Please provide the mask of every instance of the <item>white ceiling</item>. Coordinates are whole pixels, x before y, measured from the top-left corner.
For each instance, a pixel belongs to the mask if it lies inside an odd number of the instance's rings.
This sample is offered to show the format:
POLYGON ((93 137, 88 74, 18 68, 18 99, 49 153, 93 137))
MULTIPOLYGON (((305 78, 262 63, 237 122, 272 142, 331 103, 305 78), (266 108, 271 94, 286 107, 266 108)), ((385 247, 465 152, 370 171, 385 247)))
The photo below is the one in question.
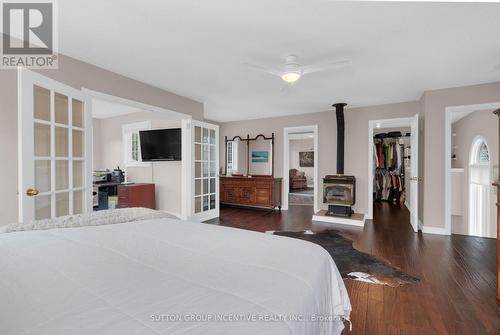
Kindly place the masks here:
POLYGON ((140 109, 135 109, 128 106, 96 99, 93 99, 92 104, 92 118, 102 119, 119 116, 125 115, 133 113, 140 112, 140 109))
POLYGON ((424 90, 499 81, 500 47, 500 4, 388 2, 340 2, 324 0, 210 0, 144 1, 122 0, 74 0, 59 2, 60 51, 65 54, 173 92, 204 102, 206 118, 225 121, 314 112, 327 110, 332 103, 342 101, 352 106, 365 106, 418 99, 424 90), (271 67, 281 66, 285 55, 296 53, 305 64, 348 58, 353 63, 347 68, 306 76, 286 93, 279 92, 284 85, 279 78, 250 70, 241 63, 250 61, 271 67))

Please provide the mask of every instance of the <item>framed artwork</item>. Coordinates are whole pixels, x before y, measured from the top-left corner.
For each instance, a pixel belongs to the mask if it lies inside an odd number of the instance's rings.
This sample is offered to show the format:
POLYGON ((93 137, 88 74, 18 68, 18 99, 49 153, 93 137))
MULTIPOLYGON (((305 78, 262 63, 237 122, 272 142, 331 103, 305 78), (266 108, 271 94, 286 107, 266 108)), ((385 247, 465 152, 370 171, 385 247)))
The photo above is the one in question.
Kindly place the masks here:
POLYGON ((306 152, 299 152, 299 166, 302 167, 314 167, 314 151, 310 151, 306 152))
POLYGON ((267 151, 252 151, 252 163, 268 163, 269 161, 269 152, 267 151))

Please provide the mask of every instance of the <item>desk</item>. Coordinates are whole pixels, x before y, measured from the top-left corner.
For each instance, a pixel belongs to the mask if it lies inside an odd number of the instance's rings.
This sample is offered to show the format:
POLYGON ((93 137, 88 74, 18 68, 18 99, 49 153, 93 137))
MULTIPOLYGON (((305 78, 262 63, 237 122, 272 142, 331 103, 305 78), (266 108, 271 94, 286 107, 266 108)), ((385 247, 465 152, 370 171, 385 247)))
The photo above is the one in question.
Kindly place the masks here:
POLYGON ((155 201, 155 184, 139 183, 129 183, 107 182, 102 183, 93 183, 94 192, 97 192, 99 201, 96 208, 96 202, 94 199, 94 204, 95 210, 108 209, 108 196, 118 196, 118 201, 117 208, 142 207, 154 209, 156 208, 155 201))

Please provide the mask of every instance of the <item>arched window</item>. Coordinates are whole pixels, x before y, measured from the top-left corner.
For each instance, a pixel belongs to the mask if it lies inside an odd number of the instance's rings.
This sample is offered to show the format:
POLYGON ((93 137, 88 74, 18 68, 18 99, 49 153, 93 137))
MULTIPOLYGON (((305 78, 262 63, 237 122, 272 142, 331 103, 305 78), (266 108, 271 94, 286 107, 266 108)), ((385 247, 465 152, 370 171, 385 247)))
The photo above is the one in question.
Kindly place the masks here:
POLYGON ((488 148, 485 142, 481 140, 478 151, 477 152, 477 162, 480 163, 489 163, 489 153, 488 148))
POLYGON ((469 169, 469 235, 486 236, 490 234, 489 229, 490 195, 489 197, 490 183, 490 156, 487 143, 483 137, 478 136, 473 141, 470 154, 469 169))

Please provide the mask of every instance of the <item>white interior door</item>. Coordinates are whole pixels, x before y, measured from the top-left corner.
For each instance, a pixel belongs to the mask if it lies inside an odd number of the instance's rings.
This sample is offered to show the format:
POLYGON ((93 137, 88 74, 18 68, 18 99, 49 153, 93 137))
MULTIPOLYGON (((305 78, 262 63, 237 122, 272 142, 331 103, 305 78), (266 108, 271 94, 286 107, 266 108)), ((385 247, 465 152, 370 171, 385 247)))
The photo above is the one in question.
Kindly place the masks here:
POLYGON ((190 219, 196 221, 203 221, 219 217, 219 127, 216 125, 193 120, 191 128, 192 132, 192 171, 191 214, 190 219))
POLYGON ((20 69, 18 73, 18 105, 19 165, 19 222, 27 222, 34 219, 43 219, 81 213, 92 210, 91 163, 92 154, 91 145, 91 119, 83 94, 79 91, 26 69, 20 69))
POLYGON ((419 231, 418 230, 418 203, 419 181, 420 181, 418 167, 418 163, 419 159, 418 155, 419 133, 419 118, 417 113, 411 122, 411 137, 410 141, 411 149, 411 155, 410 160, 411 164, 410 191, 410 201, 411 213, 410 222, 415 232, 419 231))

